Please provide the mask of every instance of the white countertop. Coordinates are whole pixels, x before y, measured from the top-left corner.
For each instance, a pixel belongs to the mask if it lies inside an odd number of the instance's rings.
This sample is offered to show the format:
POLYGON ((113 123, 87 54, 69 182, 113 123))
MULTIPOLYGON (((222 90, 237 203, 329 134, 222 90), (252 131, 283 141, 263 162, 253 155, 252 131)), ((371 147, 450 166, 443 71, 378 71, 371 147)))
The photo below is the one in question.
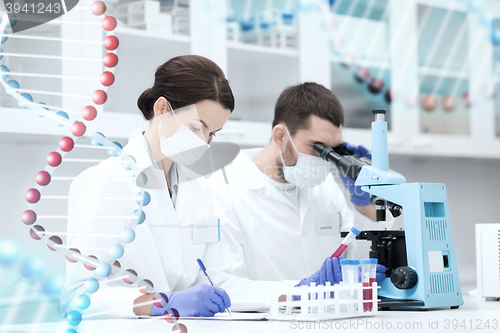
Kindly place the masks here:
MULTIPOLYGON (((231 332, 244 333, 315 331, 315 332, 342 331, 353 331, 366 332, 370 331, 421 332, 461 332, 478 330, 480 327, 482 331, 500 332, 500 302, 489 302, 469 296, 464 296, 464 305, 458 309, 446 309, 422 311, 380 311, 376 317, 353 318, 318 323, 279 321, 227 321, 208 319, 180 320, 187 328, 189 333, 231 332), (489 324, 489 328, 485 326, 489 324)), ((78 329, 78 333, 117 332, 123 333, 132 332, 170 332, 174 326, 162 319, 101 319, 97 320, 84 320, 78 329)), ((64 320, 59 322, 38 324, 39 325, 27 324, 0 326, 0 332, 64 332, 68 327, 64 320)))

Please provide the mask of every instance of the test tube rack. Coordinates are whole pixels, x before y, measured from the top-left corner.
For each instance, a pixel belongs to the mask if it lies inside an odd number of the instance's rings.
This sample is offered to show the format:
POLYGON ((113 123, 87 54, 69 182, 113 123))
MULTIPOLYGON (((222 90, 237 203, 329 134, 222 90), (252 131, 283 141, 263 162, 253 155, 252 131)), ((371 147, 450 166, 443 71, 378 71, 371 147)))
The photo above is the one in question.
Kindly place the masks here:
POLYGON ((379 287, 376 282, 369 286, 365 286, 361 283, 348 284, 343 282, 339 284, 332 285, 328 282, 325 286, 321 285, 317 286, 313 283, 309 286, 281 288, 272 292, 270 306, 270 320, 281 320, 288 321, 293 319, 303 321, 319 321, 344 318, 376 316, 378 312, 378 302, 377 291, 379 287), (363 300, 363 291, 372 290, 371 300, 363 300), (371 308, 368 312, 363 309, 363 304, 371 304, 371 308), (282 295, 286 296, 286 300, 279 302, 282 295), (300 300, 296 297, 300 295, 300 300))

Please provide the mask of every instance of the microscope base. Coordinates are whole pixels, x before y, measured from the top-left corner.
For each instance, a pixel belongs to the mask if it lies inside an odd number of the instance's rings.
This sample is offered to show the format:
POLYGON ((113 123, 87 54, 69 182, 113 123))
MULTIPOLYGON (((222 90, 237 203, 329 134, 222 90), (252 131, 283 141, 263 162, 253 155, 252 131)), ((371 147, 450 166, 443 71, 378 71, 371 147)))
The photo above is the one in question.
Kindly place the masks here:
MULTIPOLYGON (((408 310, 427 310, 432 308, 426 308, 424 301, 413 300, 409 300, 393 299, 385 297, 379 297, 380 301, 378 305, 379 309, 384 311, 389 310, 399 310, 403 309, 408 310)), ((451 306, 450 309, 456 309, 460 306, 451 306)), ((431 309, 437 309, 436 307, 431 309)), ((442 309, 447 308, 446 306, 442 309)))

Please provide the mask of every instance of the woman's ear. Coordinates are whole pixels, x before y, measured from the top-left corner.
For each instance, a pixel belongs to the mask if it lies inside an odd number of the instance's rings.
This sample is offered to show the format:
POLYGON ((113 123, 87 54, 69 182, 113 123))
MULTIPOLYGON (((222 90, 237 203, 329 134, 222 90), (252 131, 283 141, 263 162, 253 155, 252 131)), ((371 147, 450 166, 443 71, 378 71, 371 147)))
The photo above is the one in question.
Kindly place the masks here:
POLYGON ((280 149, 281 148, 283 147, 283 141, 285 134, 286 130, 284 125, 280 124, 278 124, 273 128, 272 133, 272 139, 280 149))
POLYGON ((154 108, 153 106, 154 112, 154 117, 156 117, 171 111, 167 99, 161 95, 154 104, 154 108))

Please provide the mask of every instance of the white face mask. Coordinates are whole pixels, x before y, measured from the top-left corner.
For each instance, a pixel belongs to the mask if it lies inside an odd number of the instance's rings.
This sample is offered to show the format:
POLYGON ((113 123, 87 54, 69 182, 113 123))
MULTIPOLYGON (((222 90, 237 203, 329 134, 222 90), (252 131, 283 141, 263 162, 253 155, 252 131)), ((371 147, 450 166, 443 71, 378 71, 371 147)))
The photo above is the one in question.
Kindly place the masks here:
POLYGON ((324 160, 319 157, 306 154, 299 153, 294 144, 286 126, 285 128, 293 146, 299 155, 295 166, 286 166, 280 148, 280 154, 283 164, 283 171, 285 180, 301 188, 305 188, 321 184, 326 178, 330 171, 330 163, 324 160))
POLYGON ((169 105, 176 120, 180 126, 173 135, 167 138, 163 134, 162 120, 160 123, 160 148, 162 153, 171 160, 183 166, 190 165, 200 159, 201 157, 210 146, 185 126, 179 122, 170 104, 169 105))

